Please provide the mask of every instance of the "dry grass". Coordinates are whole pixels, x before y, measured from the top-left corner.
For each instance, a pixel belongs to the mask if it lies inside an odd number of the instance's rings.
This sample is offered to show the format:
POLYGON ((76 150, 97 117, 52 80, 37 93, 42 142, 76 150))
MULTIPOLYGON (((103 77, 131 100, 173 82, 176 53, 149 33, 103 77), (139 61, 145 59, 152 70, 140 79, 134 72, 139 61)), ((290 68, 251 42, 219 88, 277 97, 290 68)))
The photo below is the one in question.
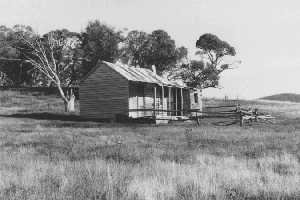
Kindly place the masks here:
MULTIPOLYGON (((272 114, 278 119, 276 124, 261 123, 257 124, 247 124, 243 128, 233 124, 229 126, 213 125, 225 119, 212 119, 212 121, 203 121, 200 126, 195 124, 148 125, 89 122, 80 121, 76 114, 71 116, 64 114, 60 99, 54 96, 46 96, 35 94, 10 93, 3 101, 1 97, 1 110, 5 113, 0 116, 0 199, 170 199, 300 199, 300 146, 299 139, 300 133, 299 118, 296 113, 300 110, 300 104, 283 104, 279 103, 246 101, 241 104, 247 107, 257 107, 272 114), (191 132, 186 135, 186 128, 190 128, 191 132), (287 114, 285 110, 296 114, 292 115, 287 114)), ((210 102, 210 106, 225 103, 218 100, 210 102)))
POLYGON ((284 117, 293 119, 295 118, 299 118, 300 114, 300 103, 287 102, 273 101, 275 102, 264 100, 257 100, 257 102, 261 102, 264 106, 263 105, 264 109, 277 114, 278 115, 283 115, 284 117))

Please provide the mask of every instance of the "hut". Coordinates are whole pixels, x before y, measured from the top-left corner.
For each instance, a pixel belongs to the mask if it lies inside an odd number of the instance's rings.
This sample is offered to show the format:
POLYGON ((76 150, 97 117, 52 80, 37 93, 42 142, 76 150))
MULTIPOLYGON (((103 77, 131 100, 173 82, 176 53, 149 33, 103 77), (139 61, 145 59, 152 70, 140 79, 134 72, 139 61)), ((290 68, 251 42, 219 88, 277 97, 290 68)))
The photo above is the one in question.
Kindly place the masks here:
POLYGON ((162 116, 166 117, 177 116, 185 116, 196 115, 196 112, 188 111, 192 109, 198 109, 202 110, 202 95, 200 90, 188 87, 181 81, 170 81, 157 75, 154 65, 151 69, 131 67, 120 63, 98 62, 97 66, 81 80, 79 87, 80 109, 80 116, 83 118, 90 118, 94 119, 105 118, 114 118, 118 115, 125 115, 130 118, 153 117, 157 118, 162 116))

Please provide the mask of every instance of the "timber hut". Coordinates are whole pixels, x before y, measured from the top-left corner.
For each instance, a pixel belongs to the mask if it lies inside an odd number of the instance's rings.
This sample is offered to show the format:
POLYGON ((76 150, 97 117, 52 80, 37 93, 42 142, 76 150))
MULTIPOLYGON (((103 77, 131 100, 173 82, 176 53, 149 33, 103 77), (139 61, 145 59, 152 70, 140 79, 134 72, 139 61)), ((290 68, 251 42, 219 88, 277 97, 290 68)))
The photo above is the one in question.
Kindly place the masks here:
POLYGON ((188 87, 181 81, 170 81, 157 75, 154 65, 151 69, 131 67, 120 63, 98 62, 97 66, 81 80, 79 87, 80 109, 80 116, 83 118, 97 119, 102 118, 114 118, 118 115, 126 115, 130 118, 153 117, 153 118, 179 116, 187 116, 196 115, 196 112, 188 111, 192 109, 198 109, 202 110, 202 95, 200 90, 188 87))

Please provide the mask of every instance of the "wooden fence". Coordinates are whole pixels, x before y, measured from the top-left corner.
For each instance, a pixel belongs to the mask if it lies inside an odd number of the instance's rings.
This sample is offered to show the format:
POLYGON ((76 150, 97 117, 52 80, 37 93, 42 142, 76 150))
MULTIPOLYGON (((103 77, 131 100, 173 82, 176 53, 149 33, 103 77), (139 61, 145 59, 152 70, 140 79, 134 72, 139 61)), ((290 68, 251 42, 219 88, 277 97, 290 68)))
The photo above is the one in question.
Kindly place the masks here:
MULTIPOLYGON (((259 113, 257 108, 253 110, 249 109, 248 110, 244 109, 238 104, 238 105, 213 106, 211 107, 204 107, 205 110, 213 109, 228 108, 234 108, 234 109, 223 111, 202 111, 199 109, 174 110, 169 110, 147 109, 131 109, 127 111, 131 112, 146 111, 161 112, 165 112, 169 113, 176 112, 194 112, 197 114, 194 116, 188 116, 188 118, 176 119, 181 121, 188 120, 196 120, 199 125, 201 119, 208 117, 227 116, 235 116, 235 119, 239 120, 240 124, 240 126, 243 126, 245 120, 249 120, 252 122, 257 122, 261 120, 264 120, 272 123, 276 123, 275 122, 270 120, 272 119, 276 119, 270 115, 268 115, 264 114, 260 112, 259 113)), ((166 120, 166 118, 155 118, 155 120, 166 120)), ((165 117, 170 117, 169 121, 170 120, 173 120, 170 115, 165 117)), ((180 118, 182 116, 176 116, 180 118)), ((148 116, 151 117, 156 117, 154 116, 148 116)))

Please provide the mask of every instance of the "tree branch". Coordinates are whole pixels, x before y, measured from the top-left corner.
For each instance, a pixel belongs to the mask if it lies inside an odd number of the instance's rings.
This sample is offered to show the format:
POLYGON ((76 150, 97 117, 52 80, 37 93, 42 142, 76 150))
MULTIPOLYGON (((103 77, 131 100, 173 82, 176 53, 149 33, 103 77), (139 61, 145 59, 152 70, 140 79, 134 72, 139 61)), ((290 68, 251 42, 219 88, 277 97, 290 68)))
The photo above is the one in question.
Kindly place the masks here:
POLYGON ((213 56, 210 51, 208 51, 208 55, 209 59, 209 61, 210 59, 212 66, 214 62, 213 57, 213 56))
POLYGON ((0 59, 4 60, 15 61, 24 61, 21 59, 16 59, 10 58, 0 57, 0 59))

